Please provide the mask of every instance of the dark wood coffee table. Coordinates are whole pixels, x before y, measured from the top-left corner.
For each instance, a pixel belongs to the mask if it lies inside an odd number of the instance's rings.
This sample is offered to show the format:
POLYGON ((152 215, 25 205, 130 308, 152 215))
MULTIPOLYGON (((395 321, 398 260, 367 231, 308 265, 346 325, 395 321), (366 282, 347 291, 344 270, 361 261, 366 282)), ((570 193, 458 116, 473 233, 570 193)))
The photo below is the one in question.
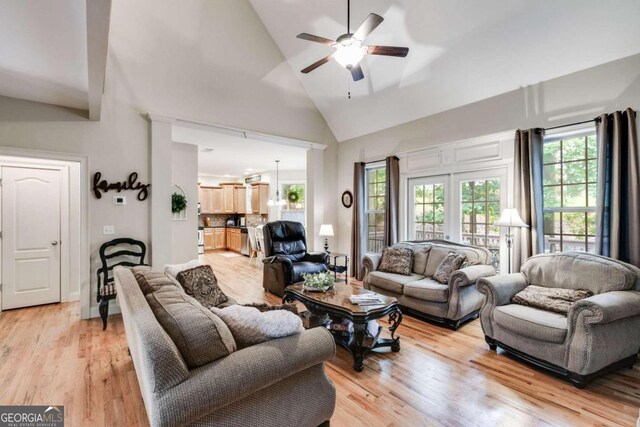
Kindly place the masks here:
POLYGON ((400 351, 400 337, 394 335, 402 320, 402 315, 398 301, 394 298, 378 294, 384 303, 377 305, 355 305, 350 302, 349 297, 354 294, 375 293, 364 289, 345 284, 335 284, 334 289, 326 292, 311 292, 305 291, 302 282, 286 287, 283 302, 300 301, 313 314, 319 316, 329 315, 334 318, 347 319, 353 323, 353 332, 346 336, 331 330, 337 344, 342 346, 351 352, 354 360, 353 366, 356 371, 363 371, 364 356, 372 350, 389 346, 394 353, 400 351), (367 323, 372 320, 380 319, 388 316, 390 325, 389 330, 392 338, 378 338, 372 347, 363 346, 367 331, 367 323))

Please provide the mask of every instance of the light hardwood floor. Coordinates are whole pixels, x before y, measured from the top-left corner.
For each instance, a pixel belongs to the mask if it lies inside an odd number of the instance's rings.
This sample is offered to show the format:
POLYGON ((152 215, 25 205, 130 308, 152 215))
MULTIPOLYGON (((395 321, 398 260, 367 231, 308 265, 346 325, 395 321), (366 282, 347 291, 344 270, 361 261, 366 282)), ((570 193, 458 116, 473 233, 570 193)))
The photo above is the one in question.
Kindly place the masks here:
MULTIPOLYGON (((333 426, 543 426, 587 425, 634 426, 640 404, 640 366, 599 379, 583 391, 501 354, 489 351, 477 320, 455 331, 435 326, 405 315, 399 330, 402 346, 401 352, 373 354, 366 358, 364 372, 352 371, 350 354, 341 348, 325 368, 336 387, 338 397, 336 411, 331 421, 333 426)), ((110 316, 107 332, 102 331, 99 319, 79 321, 79 304, 69 303, 0 312, 0 404, 64 404, 68 426, 123 426, 148 425, 133 366, 129 357, 120 314, 110 316)), ((202 259, 212 266, 224 291, 242 303, 264 301, 278 304, 279 298, 263 292, 261 285, 261 267, 250 266, 247 257, 227 257, 215 252, 206 254, 202 259)))

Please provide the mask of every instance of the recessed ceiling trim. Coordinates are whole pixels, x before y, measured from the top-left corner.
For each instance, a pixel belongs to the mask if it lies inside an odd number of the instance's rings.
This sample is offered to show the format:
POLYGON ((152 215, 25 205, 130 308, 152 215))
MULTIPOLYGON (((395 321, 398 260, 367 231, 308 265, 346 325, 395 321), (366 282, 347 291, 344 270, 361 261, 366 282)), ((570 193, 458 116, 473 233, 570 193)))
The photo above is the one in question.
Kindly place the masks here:
POLYGON ((221 134, 233 136, 248 139, 253 139, 283 145, 308 149, 325 150, 328 145, 298 139, 273 135, 210 123, 168 116, 149 112, 146 116, 147 120, 168 123, 177 126, 205 130, 221 134))

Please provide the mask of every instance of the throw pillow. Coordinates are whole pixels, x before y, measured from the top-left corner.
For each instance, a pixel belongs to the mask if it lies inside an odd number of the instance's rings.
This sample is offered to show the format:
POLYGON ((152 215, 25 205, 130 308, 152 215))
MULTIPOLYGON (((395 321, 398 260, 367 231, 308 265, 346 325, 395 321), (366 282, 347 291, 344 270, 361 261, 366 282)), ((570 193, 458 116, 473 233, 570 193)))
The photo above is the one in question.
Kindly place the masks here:
POLYGON ((378 270, 384 272, 399 274, 407 276, 411 275, 411 271, 413 264, 413 252, 410 248, 394 247, 384 247, 382 254, 382 258, 378 270))
POLYGON ((149 267, 145 268, 133 267, 132 271, 137 282, 143 294, 145 295, 162 290, 178 290, 176 285, 164 272, 150 269, 149 267))
POLYGON ((448 253, 438 266, 432 278, 440 283, 444 284, 448 284, 451 274, 455 271, 460 269, 466 260, 466 255, 457 253, 452 251, 448 253))
POLYGON ((201 265, 198 259, 194 259, 183 264, 164 265, 164 269, 165 273, 177 279, 177 276, 180 272, 197 267, 201 265))
POLYGON ((530 285, 512 297, 511 301, 516 304, 533 307, 562 314, 567 315, 572 305, 578 301, 592 296, 593 292, 589 290, 579 290, 556 288, 548 288, 532 285, 530 285))
POLYGON ((301 333, 304 329, 301 318, 300 317, 286 310, 273 310, 265 312, 260 312, 257 308, 238 305, 222 308, 211 307, 211 311, 222 319, 229 328, 239 348, 243 348, 273 339, 301 333))
MULTIPOLYGON (((280 305, 271 305, 264 303, 251 303, 249 304, 243 304, 243 306, 248 307, 252 307, 257 308, 260 312, 264 312, 274 310, 286 310, 291 312, 297 315, 298 311, 296 304, 292 303, 284 303, 280 305)), ((222 308, 224 307, 219 307, 222 308)))
POLYGON ((147 301, 157 320, 175 344, 189 368, 195 368, 226 356, 236 350, 236 345, 231 332, 224 321, 184 293, 176 289, 171 292, 157 292, 151 293, 146 296, 147 301))
POLYGON ((209 265, 204 265, 183 271, 177 274, 177 279, 184 289, 185 293, 193 297, 205 307, 216 307, 227 302, 228 298, 218 286, 217 279, 209 265))

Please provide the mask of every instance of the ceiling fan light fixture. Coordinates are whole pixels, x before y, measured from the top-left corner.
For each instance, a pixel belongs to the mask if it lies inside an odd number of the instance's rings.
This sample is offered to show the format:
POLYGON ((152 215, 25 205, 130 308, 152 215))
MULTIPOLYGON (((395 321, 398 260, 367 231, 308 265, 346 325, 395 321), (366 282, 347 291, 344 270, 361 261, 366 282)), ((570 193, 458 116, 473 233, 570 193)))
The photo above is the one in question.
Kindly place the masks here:
POLYGON ((364 57, 366 53, 364 48, 362 47, 361 42, 353 38, 351 43, 347 45, 341 45, 337 47, 333 55, 333 59, 337 62, 343 67, 347 69, 354 67, 360 63, 364 57))

